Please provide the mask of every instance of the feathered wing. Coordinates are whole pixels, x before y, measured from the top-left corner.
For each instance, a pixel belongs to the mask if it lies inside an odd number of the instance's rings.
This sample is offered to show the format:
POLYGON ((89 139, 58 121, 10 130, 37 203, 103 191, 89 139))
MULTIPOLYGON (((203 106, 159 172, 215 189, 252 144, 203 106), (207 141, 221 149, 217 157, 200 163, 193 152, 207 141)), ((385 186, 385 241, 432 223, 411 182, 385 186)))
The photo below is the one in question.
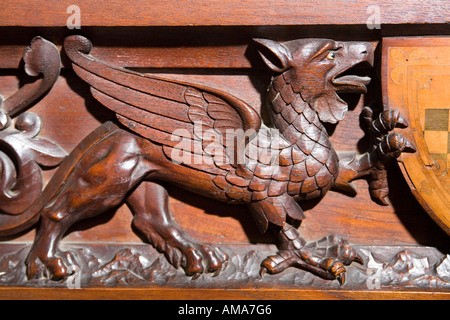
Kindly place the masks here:
MULTIPOLYGON (((131 130, 144 137, 163 146, 165 154, 171 158, 173 148, 179 148, 180 140, 183 139, 183 145, 191 144, 192 156, 210 157, 216 165, 217 170, 225 169, 230 166, 245 174, 245 167, 235 163, 231 157, 236 155, 240 146, 234 143, 227 146, 226 130, 252 130, 256 133, 259 129, 261 124, 260 117, 256 111, 244 102, 228 94, 215 89, 142 74, 109 65, 89 55, 92 45, 88 39, 80 36, 71 36, 65 39, 64 45, 66 53, 73 63, 73 68, 77 75, 90 85, 93 96, 105 106, 115 112, 119 121, 131 130)), ((202 171, 202 165, 197 161, 190 161, 195 163, 193 167, 202 171)), ((208 166, 208 171, 213 170, 212 166, 208 166)))

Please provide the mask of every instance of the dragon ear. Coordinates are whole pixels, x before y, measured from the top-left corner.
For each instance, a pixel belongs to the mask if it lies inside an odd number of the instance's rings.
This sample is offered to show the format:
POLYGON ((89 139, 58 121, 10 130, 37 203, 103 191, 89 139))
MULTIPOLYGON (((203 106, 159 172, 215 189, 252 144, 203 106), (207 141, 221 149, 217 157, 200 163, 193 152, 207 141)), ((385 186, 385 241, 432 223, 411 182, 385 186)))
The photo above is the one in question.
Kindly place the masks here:
POLYGON ((292 57, 290 51, 286 47, 279 43, 271 40, 265 39, 253 39, 253 41, 260 45, 258 52, 267 66, 272 70, 276 72, 283 72, 289 68, 291 64, 292 57))

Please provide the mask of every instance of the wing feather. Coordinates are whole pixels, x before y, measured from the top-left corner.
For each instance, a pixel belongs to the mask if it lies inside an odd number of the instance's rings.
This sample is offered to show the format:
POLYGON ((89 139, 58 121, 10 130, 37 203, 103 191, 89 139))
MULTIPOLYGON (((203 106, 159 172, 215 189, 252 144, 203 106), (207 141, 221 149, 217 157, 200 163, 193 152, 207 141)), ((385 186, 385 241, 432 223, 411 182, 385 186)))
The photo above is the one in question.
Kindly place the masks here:
POLYGON ((169 134, 173 134, 173 128, 176 127, 184 130, 178 130, 176 134, 189 138, 190 136, 189 132, 192 130, 192 123, 176 120, 175 119, 158 114, 149 112, 143 113, 138 111, 131 105, 114 98, 92 87, 91 91, 94 97, 101 103, 108 106, 108 108, 115 112, 116 114, 121 115, 129 119, 140 123, 151 128, 165 132, 169 134))
POLYGON ((122 115, 118 114, 117 117, 120 123, 142 136, 155 142, 164 145, 175 146, 179 143, 171 135, 159 130, 150 127, 128 118, 122 115))
MULTIPOLYGON (((93 88, 118 100, 122 101, 143 111, 155 113, 174 119, 186 122, 190 122, 187 113, 189 106, 184 102, 179 102, 162 98, 134 89, 130 87, 126 87, 112 81, 105 81, 105 79, 91 72, 78 66, 74 65, 73 68, 77 75, 89 84, 93 88)), ((105 106, 109 108, 109 104, 105 106)))
MULTIPOLYGON (((176 137, 184 139, 193 146, 192 157, 201 154, 214 161, 209 167, 210 172, 227 168, 226 161, 230 164, 227 154, 236 154, 235 150, 231 150, 231 145, 227 149, 225 136, 228 130, 247 130, 252 129, 255 133, 259 130, 261 123, 260 115, 247 104, 233 96, 213 88, 142 74, 107 64, 89 55, 92 45, 88 39, 80 36, 71 36, 66 38, 64 45, 65 51, 72 62, 74 71, 91 86, 91 90, 94 97, 105 106, 115 112, 119 121, 131 130, 148 139, 162 145, 166 154, 171 154, 170 150, 180 148, 179 141, 176 137)), ((193 167, 201 167, 194 163, 193 167)), ((206 167, 198 170, 206 170, 206 167)))

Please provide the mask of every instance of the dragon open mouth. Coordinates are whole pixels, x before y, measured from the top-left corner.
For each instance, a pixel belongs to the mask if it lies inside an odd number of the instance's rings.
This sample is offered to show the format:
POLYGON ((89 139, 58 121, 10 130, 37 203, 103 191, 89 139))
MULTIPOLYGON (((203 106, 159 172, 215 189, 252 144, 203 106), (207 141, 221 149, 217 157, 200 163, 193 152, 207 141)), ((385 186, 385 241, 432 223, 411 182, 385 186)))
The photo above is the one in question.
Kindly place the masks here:
POLYGON ((370 83, 371 79, 368 75, 370 71, 370 64, 366 62, 362 62, 343 70, 331 79, 332 84, 336 87, 336 92, 345 93, 355 93, 362 94, 367 92, 367 88, 366 86, 370 83))

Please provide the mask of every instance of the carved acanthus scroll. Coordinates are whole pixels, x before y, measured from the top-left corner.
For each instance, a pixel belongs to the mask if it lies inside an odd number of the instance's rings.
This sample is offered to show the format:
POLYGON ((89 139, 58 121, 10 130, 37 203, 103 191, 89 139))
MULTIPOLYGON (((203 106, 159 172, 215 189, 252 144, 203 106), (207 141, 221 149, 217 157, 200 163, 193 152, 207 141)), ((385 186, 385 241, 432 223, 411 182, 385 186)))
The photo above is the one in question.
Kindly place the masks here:
POLYGON ((39 197, 43 188, 43 182, 41 167, 52 167, 58 165, 67 154, 59 145, 47 138, 38 136, 42 126, 41 118, 33 112, 24 112, 50 90, 58 78, 60 71, 60 57, 58 49, 50 42, 40 37, 36 37, 31 42, 30 46, 26 48, 23 58, 26 73, 30 76, 38 77, 36 81, 24 85, 4 102, 0 96, 0 234, 4 236, 18 232, 30 226, 37 220, 38 216, 26 212, 39 197))

